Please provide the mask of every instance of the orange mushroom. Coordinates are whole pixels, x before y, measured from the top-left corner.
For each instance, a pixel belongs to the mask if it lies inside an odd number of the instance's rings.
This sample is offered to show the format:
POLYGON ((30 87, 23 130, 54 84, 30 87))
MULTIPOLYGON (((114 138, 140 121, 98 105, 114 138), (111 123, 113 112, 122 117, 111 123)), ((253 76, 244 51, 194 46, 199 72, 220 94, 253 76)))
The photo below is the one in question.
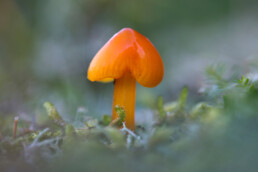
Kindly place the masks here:
POLYGON ((163 77, 164 72, 164 68, 162 60, 158 52, 152 43, 144 36, 134 30, 130 28, 124 28, 116 34, 100 49, 91 62, 88 69, 88 79, 92 81, 109 82, 114 80, 114 95, 113 99, 112 120, 113 120, 119 117, 115 110, 115 106, 118 105, 123 108, 124 108, 126 116, 125 119, 125 124, 127 128, 134 131, 135 126, 134 117, 135 104, 136 88, 136 81, 140 84, 145 87, 154 87, 160 83, 163 77))

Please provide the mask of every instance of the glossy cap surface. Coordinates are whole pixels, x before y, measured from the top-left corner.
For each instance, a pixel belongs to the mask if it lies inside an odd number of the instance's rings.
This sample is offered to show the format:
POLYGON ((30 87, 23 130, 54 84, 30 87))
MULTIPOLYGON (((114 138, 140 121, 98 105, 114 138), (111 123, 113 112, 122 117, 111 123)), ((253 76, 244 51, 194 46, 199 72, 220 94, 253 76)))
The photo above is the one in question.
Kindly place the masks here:
POLYGON ((158 52, 151 42, 147 38, 141 34, 129 28, 124 28, 116 34, 100 49, 91 62, 88 71, 88 79, 91 81, 101 81, 105 82, 120 78, 124 73, 129 71, 135 78, 140 85, 147 87, 153 87, 159 84, 163 77, 164 72, 164 68, 162 60, 158 52))

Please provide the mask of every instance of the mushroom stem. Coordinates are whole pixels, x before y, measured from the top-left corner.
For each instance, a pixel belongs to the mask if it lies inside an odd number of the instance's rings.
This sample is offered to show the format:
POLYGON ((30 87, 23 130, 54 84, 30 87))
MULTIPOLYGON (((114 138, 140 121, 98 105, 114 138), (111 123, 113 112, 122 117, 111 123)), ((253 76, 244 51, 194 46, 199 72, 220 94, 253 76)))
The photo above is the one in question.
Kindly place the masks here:
POLYGON ((136 93, 136 81, 129 71, 128 71, 124 73, 123 76, 118 79, 115 80, 114 89, 113 105, 112 114, 112 120, 114 120, 118 118, 118 115, 115 110, 115 106, 117 105, 123 108, 124 108, 126 116, 125 119, 125 124, 127 128, 133 131, 134 131, 135 126, 134 121, 135 99, 136 93))

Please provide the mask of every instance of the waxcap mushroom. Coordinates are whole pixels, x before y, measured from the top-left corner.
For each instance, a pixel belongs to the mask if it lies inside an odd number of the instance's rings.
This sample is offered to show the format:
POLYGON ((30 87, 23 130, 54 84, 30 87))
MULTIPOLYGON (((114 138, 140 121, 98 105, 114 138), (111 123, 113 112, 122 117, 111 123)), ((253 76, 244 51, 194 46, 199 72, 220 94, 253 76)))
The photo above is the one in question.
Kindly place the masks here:
POLYGON ((160 83, 163 77, 164 73, 164 68, 162 60, 158 52, 151 42, 144 36, 136 31, 130 28, 124 28, 116 34, 100 49, 91 62, 88 71, 88 79, 91 81, 111 81, 114 79, 120 78, 126 71, 130 71, 138 83, 146 87, 154 87, 160 83))
POLYGON ((135 108, 136 86, 136 81, 140 84, 146 87, 153 87, 159 84, 163 77, 164 72, 164 68, 162 60, 158 52, 151 42, 144 36, 130 28, 124 28, 116 34, 100 49, 91 62, 88 69, 88 79, 91 81, 95 81, 106 82, 115 80, 114 85, 113 107, 112 112, 112 120, 116 120, 119 116, 116 111, 116 106, 122 107, 125 112, 125 126, 130 130, 134 131, 135 125, 135 119, 134 112, 135 108))

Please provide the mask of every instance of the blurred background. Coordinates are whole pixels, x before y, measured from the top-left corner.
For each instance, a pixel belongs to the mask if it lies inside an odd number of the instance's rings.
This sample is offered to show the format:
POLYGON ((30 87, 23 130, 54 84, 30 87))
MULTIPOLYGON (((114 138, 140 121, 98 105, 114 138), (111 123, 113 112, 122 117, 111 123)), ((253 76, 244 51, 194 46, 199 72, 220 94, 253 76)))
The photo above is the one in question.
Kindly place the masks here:
POLYGON ((125 27, 131 27, 149 38, 160 52, 165 65, 165 76, 161 84, 154 88, 145 88, 137 85, 136 118, 143 114, 150 114, 150 109, 155 107, 157 96, 162 95, 166 101, 173 101, 178 95, 183 86, 188 85, 190 92, 190 99, 194 102, 201 101, 202 97, 198 95, 199 89, 203 84, 203 74, 207 66, 211 64, 224 64, 229 68, 238 68, 239 75, 250 71, 244 67, 256 63, 258 58, 258 1, 253 0, 139 0, 12 0, 0 0, 0 115, 17 115, 30 120, 42 106, 45 101, 51 101, 57 108, 64 119, 73 121, 77 113, 82 112, 88 115, 98 117, 104 114, 111 114, 113 84, 90 83, 87 79, 87 68, 95 54, 116 32, 125 27))

